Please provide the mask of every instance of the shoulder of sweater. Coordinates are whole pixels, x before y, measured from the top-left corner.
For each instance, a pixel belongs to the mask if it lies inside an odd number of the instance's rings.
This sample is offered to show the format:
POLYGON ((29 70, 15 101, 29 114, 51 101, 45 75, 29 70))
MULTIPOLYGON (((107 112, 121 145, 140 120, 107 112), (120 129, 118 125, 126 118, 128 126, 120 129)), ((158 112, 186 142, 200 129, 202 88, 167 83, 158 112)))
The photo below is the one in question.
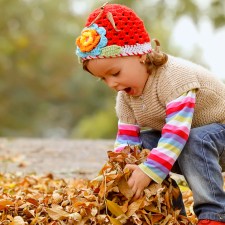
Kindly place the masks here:
POLYGON ((198 65, 186 60, 172 56, 169 55, 167 63, 160 68, 156 71, 157 83, 157 89, 159 100, 164 104, 168 103, 170 101, 175 99, 184 93, 192 89, 199 88, 200 86, 199 79, 198 81, 199 74, 203 74, 206 72, 203 72, 203 68, 198 66, 198 65))
POLYGON ((209 70, 201 65, 191 61, 183 58, 177 57, 170 55, 168 55, 168 60, 166 64, 164 65, 166 69, 165 72, 170 72, 172 70, 183 70, 201 73, 208 74, 212 74, 209 70))

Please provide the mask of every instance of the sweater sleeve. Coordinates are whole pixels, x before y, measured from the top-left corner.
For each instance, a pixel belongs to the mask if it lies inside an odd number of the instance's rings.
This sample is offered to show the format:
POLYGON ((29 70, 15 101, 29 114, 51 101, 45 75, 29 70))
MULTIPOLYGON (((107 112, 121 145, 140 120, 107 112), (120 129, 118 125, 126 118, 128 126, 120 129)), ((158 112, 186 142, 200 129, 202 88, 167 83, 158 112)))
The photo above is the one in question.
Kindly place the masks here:
POLYGON ((169 102, 166 106, 166 123, 162 130, 162 135, 158 143, 157 147, 152 149, 147 158, 145 162, 139 165, 142 170, 157 183, 161 183, 166 177, 169 173, 173 165, 177 159, 181 152, 189 136, 194 111, 195 103, 196 90, 193 89, 182 95, 176 99, 169 102))
POLYGON ((125 148, 127 146, 136 146, 140 148, 141 144, 140 137, 140 129, 138 125, 137 125, 122 123, 119 120, 118 125, 118 131, 117 136, 114 147, 114 151, 119 152, 125 148))

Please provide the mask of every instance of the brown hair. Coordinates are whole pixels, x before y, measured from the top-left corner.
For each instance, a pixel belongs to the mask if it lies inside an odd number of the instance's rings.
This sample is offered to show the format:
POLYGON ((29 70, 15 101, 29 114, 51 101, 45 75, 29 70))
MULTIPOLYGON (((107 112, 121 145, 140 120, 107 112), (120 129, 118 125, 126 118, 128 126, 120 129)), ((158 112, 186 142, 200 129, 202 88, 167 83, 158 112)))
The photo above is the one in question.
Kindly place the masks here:
MULTIPOLYGON (((160 50, 160 42, 156 39, 152 40, 154 41, 156 46, 155 47, 151 52, 146 54, 146 59, 145 63, 147 68, 147 71, 149 75, 152 73, 153 69, 156 69, 161 66, 165 64, 166 63, 168 59, 168 55, 160 50)), ((90 73, 90 72, 87 67, 89 60, 85 60, 84 62, 83 60, 83 69, 88 72, 90 73)))
POLYGON ((87 65, 89 61, 90 60, 86 60, 84 61, 83 62, 83 70, 88 71, 86 72, 92 73, 88 70, 87 65))
POLYGON ((146 59, 145 63, 147 67, 147 71, 149 75, 152 73, 153 69, 157 69, 159 67, 163 65, 167 62, 168 58, 168 55, 160 50, 160 42, 156 39, 152 40, 154 41, 156 46, 155 47, 151 52, 146 55, 146 59))

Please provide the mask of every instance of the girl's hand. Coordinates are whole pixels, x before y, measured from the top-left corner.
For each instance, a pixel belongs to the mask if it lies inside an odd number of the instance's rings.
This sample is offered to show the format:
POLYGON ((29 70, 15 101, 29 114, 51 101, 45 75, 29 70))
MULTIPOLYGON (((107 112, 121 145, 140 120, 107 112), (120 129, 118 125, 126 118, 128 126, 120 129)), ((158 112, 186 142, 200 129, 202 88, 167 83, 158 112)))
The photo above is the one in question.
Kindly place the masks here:
POLYGON ((132 190, 134 194, 133 198, 134 200, 139 198, 143 195, 143 191, 150 183, 152 179, 141 170, 138 165, 131 164, 127 164, 125 167, 132 171, 132 173, 128 181, 128 184, 129 186, 132 190))

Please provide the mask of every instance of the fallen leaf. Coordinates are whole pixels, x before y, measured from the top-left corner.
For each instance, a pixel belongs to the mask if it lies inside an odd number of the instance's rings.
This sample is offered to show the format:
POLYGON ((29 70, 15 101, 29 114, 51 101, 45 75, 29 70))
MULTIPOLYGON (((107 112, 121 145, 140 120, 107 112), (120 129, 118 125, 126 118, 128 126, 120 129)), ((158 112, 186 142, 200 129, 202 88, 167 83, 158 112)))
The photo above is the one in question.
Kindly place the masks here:
POLYGON ((119 205, 112 201, 106 199, 106 204, 111 213, 117 217, 123 214, 124 214, 122 210, 119 205))
POLYGON ((131 199, 133 196, 133 192, 131 188, 129 187, 127 182, 124 177, 122 177, 118 185, 119 190, 127 199, 131 199))
POLYGON ((5 199, 1 199, 0 202, 0 210, 2 210, 6 208, 7 206, 11 206, 15 204, 10 200, 5 199))
POLYGON ((22 217, 21 216, 17 216, 13 218, 13 221, 8 225, 25 225, 25 223, 22 217))
POLYGON ((122 223, 118 220, 109 216, 108 216, 110 220, 110 221, 112 224, 113 225, 122 225, 122 223))
POLYGON ((47 208, 46 210, 50 217, 54 220, 62 220, 69 217, 71 215, 60 208, 62 207, 55 205, 54 204, 52 208, 47 208))

